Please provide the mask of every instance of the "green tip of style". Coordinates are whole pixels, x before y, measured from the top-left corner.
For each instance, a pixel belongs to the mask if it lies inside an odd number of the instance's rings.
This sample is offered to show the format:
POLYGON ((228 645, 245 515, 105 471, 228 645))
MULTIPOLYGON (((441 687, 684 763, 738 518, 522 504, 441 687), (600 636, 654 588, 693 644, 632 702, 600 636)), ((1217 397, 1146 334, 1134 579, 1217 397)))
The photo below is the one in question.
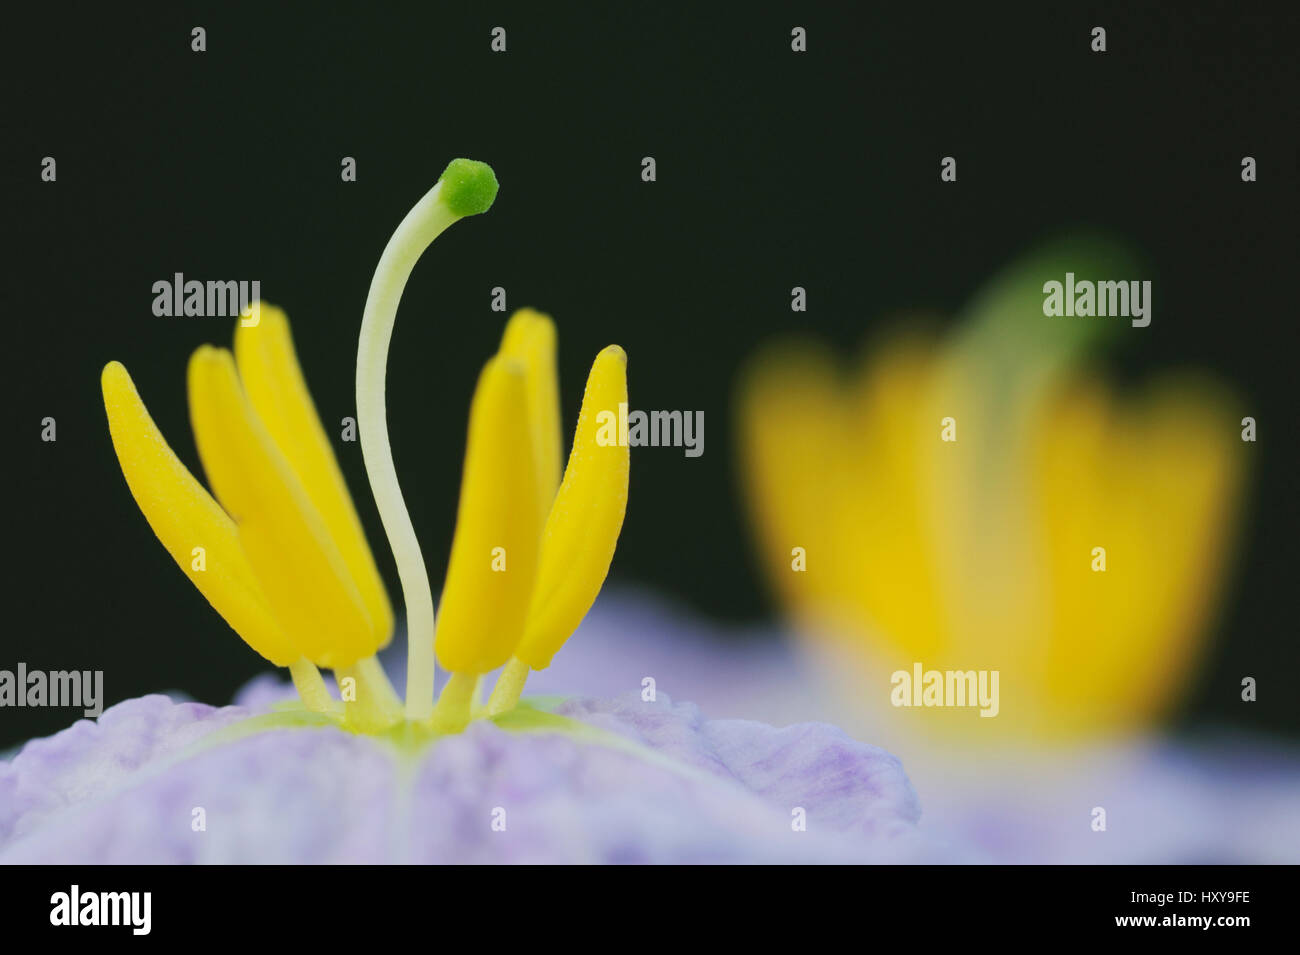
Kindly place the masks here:
POLYGON ((458 157, 450 162, 440 177, 442 185, 441 198, 451 212, 460 217, 475 215, 486 211, 491 207, 499 189, 497 178, 491 167, 485 163, 458 157))

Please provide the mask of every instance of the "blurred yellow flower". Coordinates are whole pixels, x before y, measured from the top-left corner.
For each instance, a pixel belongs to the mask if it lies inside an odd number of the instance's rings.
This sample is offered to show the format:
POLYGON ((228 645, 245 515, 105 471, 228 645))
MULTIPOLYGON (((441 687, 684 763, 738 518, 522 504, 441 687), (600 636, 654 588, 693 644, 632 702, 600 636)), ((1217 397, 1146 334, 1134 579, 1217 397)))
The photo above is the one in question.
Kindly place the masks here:
POLYGON ((1073 254, 1067 249, 1039 256, 997 280, 954 333, 942 341, 916 332, 877 344, 858 369, 846 371, 829 349, 805 342, 779 344, 756 357, 742 381, 738 404, 743 476, 764 572, 799 631, 829 658, 844 690, 868 711, 889 703, 891 673, 913 669, 1000 672, 999 718, 979 720, 970 709, 934 707, 909 710, 910 725, 937 740, 1035 741, 1120 733, 1140 728, 1167 710, 1188 683, 1215 603, 1230 546, 1243 446, 1230 399, 1206 380, 1173 376, 1134 395, 1121 394, 1080 363, 1083 346, 1099 333, 1147 334, 1098 319, 1045 318, 1038 289, 1073 254))

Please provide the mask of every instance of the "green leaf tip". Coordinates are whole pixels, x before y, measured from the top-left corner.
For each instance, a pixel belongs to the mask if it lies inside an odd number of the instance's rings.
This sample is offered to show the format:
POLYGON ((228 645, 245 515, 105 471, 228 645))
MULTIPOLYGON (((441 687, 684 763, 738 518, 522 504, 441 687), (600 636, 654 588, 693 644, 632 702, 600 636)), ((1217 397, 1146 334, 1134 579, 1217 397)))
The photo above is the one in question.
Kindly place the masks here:
POLYGON ((460 217, 478 214, 486 211, 491 207, 499 189, 499 185, 492 167, 482 162, 458 157, 450 162, 440 177, 442 185, 441 199, 452 213, 460 217))

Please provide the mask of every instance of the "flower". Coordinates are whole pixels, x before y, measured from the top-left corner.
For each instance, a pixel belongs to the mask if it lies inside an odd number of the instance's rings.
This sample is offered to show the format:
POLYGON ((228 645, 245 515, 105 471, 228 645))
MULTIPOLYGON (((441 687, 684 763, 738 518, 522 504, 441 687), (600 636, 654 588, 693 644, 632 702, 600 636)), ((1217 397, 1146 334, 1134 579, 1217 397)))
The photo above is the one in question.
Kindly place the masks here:
POLYGON ((703 719, 696 708, 653 692, 615 699, 519 699, 530 670, 544 670, 592 605, 608 572, 628 498, 629 448, 598 440, 600 415, 627 402, 626 354, 609 345, 594 360, 563 478, 553 322, 526 309, 509 320, 498 351, 481 373, 472 404, 457 523, 436 623, 425 567, 393 469, 384 404, 386 354, 403 286, 423 248, 458 218, 487 210, 496 195, 496 178, 486 165, 457 159, 404 220, 381 256, 363 317, 357 369, 358 428, 369 477, 401 577, 407 617, 406 701, 399 701, 376 654, 391 640, 394 616, 351 500, 297 363, 286 315, 262 302, 241 317, 232 352, 204 345, 193 354, 187 375, 191 419, 211 496, 168 448, 121 363, 106 365, 101 381, 112 440, 130 491, 165 548, 218 612, 255 651, 291 674, 296 700, 257 680, 235 706, 217 708, 156 695, 126 701, 47 739, 33 741, 0 769, 0 862, 550 862, 891 861, 930 858, 949 851, 917 831, 918 802, 898 759, 822 723, 777 728, 749 721, 703 719), (483 677, 502 669, 487 705, 476 700, 483 677), (450 675, 433 705, 435 658, 450 675), (332 698, 319 669, 333 669, 343 701, 332 698))
MULTIPOLYGON (((215 496, 209 495, 166 445, 121 363, 108 363, 101 379, 113 445, 132 493, 158 537, 192 582, 250 646, 273 664, 288 667, 307 710, 335 714, 354 731, 382 732, 402 720, 402 707, 374 654, 392 638, 393 614, 350 496, 296 360, 287 318, 280 309, 258 302, 236 328, 234 353, 204 345, 192 355, 187 380, 195 440, 215 496), (317 668, 332 668, 349 687, 339 713, 317 668)), ((495 716, 515 706, 530 668, 543 669, 589 609, 608 571, 627 501, 629 449, 597 442, 597 413, 626 401, 626 354, 615 344, 601 351, 593 365, 562 482, 554 323, 546 316, 525 308, 510 318, 497 354, 484 367, 472 403, 461 499, 436 633, 411 619, 408 689, 432 691, 432 653, 453 673, 433 714, 428 699, 407 699, 411 721, 438 731, 457 731, 467 724, 480 676, 507 664, 485 712, 495 716)), ((458 159, 402 223, 381 260, 367 305, 358 360, 358 403, 363 452, 376 467, 381 512, 394 543, 404 587, 425 577, 420 549, 404 545, 410 522, 393 477, 382 406, 384 357, 404 279, 427 242, 461 216, 485 210, 495 196, 495 178, 487 166, 458 159)), ((408 614, 428 589, 427 580, 408 594, 408 614)))
POLYGON ((1043 313, 1044 283, 1072 271, 1079 279, 1133 275, 1132 261, 1110 244, 1075 240, 1045 248, 996 277, 945 339, 914 328, 876 345, 852 371, 822 346, 804 340, 771 348, 752 362, 737 394, 744 487, 766 577, 792 622, 799 659, 814 663, 797 687, 785 681, 780 696, 823 700, 814 712, 853 729, 870 725, 874 739, 902 755, 925 802, 929 830, 1001 863, 1294 862, 1297 844, 1277 834, 1297 831, 1295 749, 1244 737, 1191 742, 1161 734, 1158 723, 1183 696, 1200 661, 1231 553, 1241 486, 1251 450, 1232 396, 1200 375, 1170 375, 1128 394, 1105 383, 1086 359, 1115 326, 1104 319, 1050 318, 1043 313), (997 717, 984 719, 968 705, 899 706, 894 680, 918 667, 941 674, 999 673, 997 717))
POLYGON ((1184 375, 1158 382, 1140 397, 1120 396, 1083 367, 1087 347, 1108 332, 1107 319, 1054 319, 1043 315, 1040 287, 1055 274, 1122 276, 1125 259, 1111 247, 1073 243, 1047 249, 1002 275, 977 299, 960 330, 940 342, 915 332, 881 345, 849 376, 828 351, 812 343, 786 344, 755 360, 740 390, 739 404, 746 490, 766 577, 801 631, 842 677, 845 694, 873 708, 873 717, 911 727, 930 742, 949 740, 961 747, 1101 738, 1138 732, 1169 710, 1193 672, 1222 581, 1245 456, 1230 398, 1202 379, 1184 375), (890 674, 911 673, 918 662, 927 671, 1000 672, 1000 713, 988 720, 960 708, 895 709, 890 674), (795 547, 806 563, 791 567, 795 547))

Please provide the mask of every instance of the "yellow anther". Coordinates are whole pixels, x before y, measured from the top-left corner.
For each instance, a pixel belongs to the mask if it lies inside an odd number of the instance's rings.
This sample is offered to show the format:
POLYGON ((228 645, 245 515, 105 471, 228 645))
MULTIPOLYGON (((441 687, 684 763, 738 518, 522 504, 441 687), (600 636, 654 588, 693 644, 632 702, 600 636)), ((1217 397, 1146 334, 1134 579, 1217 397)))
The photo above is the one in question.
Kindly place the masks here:
POLYGON ((278 624, 316 665, 339 669, 373 654, 378 645, 375 629, 343 559, 294 472, 276 446, 242 390, 230 351, 204 346, 192 355, 188 374, 191 420, 200 456, 216 496, 237 525, 240 542, 278 624))
POLYGON ((621 347, 610 345, 599 353, 590 371, 567 468, 545 526, 538 576, 524 637, 514 655, 534 669, 544 669, 590 609, 608 573, 626 509, 629 474, 629 450, 624 436, 619 433, 620 408, 627 404, 626 355, 621 347))
POLYGON ((281 309, 262 302, 257 326, 238 326, 234 346, 239 376, 249 400, 273 441, 292 468, 345 564, 349 578, 356 584, 372 623, 376 647, 386 646, 392 637, 393 617, 391 606, 330 442, 320 421, 297 360, 287 318, 281 309))
POLYGON ((537 465, 539 495, 542 515, 548 514, 561 480, 562 446, 556 353, 556 337, 554 325, 550 317, 530 309, 521 309, 513 315, 504 331, 499 351, 500 355, 521 360, 525 369, 528 413, 537 465))
POLYGON ((504 664, 521 638, 536 575, 541 527, 536 459, 532 446, 532 428, 527 411, 527 375, 523 362, 499 355, 489 361, 480 376, 472 405, 457 523, 436 629, 436 654, 444 667, 456 673, 481 674, 504 664))
POLYGON ((150 416, 124 366, 112 361, 102 370, 101 385, 113 445, 132 496, 166 550, 214 608, 251 648, 278 666, 287 666, 298 660, 302 653, 278 626, 243 549, 235 523, 172 452, 150 416), (203 560, 198 562, 195 548, 202 548, 203 560))

